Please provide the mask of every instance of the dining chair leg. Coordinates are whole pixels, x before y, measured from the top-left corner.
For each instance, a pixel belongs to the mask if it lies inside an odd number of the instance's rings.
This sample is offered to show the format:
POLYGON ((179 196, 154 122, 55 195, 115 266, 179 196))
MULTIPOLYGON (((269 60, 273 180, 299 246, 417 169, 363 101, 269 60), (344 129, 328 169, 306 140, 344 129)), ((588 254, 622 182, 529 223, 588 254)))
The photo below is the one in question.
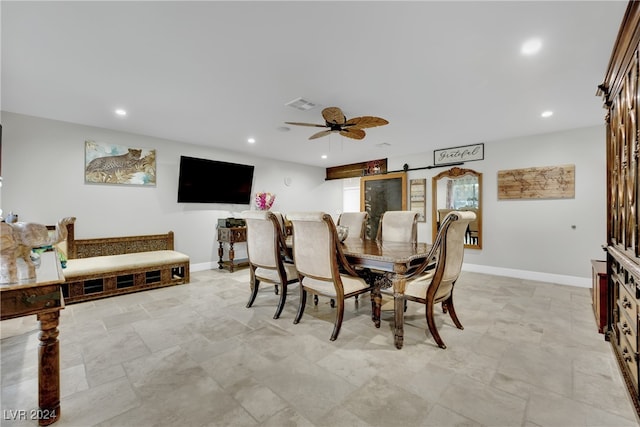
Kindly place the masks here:
POLYGON ((440 348, 445 349, 447 348, 440 336, 435 323, 434 318, 434 305, 432 302, 428 301, 426 305, 426 318, 429 330, 434 339, 440 348))
POLYGON ((463 330, 464 328, 460 321, 459 320, 455 311, 452 295, 450 295, 448 299, 442 302, 443 310, 447 310, 445 312, 449 311, 448 312, 452 320, 457 328, 463 330))
POLYGON ((300 299, 297 313, 293 323, 298 324, 305 310, 307 293, 302 286, 301 284, 300 287, 300 299))
MULTIPOLYGON (((277 320, 280 316, 283 310, 286 301, 286 297, 287 293, 286 284, 281 284, 282 288, 280 292, 280 296, 278 305, 276 311, 276 312, 273 318, 277 320)), ((276 285, 276 288, 278 288, 278 285, 276 285)))
POLYGON ((333 331, 330 340, 335 341, 338 337, 343 319, 344 313, 344 299, 338 299, 337 304, 337 309, 336 318, 333 331))
POLYGON ((256 298, 258 292, 259 286, 259 280, 258 280, 254 278, 250 282, 250 289, 251 291, 248 303, 247 302, 246 308, 250 308, 254 302, 256 298))

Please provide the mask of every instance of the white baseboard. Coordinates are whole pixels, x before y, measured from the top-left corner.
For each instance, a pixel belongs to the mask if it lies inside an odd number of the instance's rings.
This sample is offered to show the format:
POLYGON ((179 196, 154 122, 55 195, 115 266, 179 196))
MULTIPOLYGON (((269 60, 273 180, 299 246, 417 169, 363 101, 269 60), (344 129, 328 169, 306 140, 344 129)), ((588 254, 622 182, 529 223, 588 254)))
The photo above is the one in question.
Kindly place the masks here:
POLYGON ((462 270, 465 271, 489 274, 500 276, 504 276, 537 281, 573 286, 590 288, 592 285, 590 278, 554 274, 531 271, 505 268, 471 264, 463 263, 462 270))
MULTIPOLYGON (((462 271, 466 271, 517 278, 573 286, 590 288, 592 285, 591 278, 552 274, 530 271, 480 265, 463 263, 462 271)), ((207 270, 218 269, 218 262, 206 262, 204 263, 190 264, 190 271, 194 272, 207 270)))
POLYGON ((192 272, 203 271, 207 270, 218 269, 218 264, 219 263, 211 261, 213 262, 209 262, 194 264, 190 264, 190 271, 192 272))

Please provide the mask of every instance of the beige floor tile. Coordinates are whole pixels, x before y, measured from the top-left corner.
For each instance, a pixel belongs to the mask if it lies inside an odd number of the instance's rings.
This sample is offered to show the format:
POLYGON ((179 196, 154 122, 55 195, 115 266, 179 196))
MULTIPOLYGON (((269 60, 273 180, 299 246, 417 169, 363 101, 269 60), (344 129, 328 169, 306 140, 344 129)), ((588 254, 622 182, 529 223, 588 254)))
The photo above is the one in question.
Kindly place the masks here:
MULTIPOLYGON (((393 344, 393 312, 385 312, 378 330, 371 321, 369 295, 347 301, 342 329, 338 341, 329 341, 336 313, 325 297, 315 306, 311 296, 300 324, 293 325, 299 301, 298 287, 290 288, 282 317, 273 320, 277 299, 270 286, 262 289, 252 308, 245 308, 249 294, 247 268, 233 273, 216 270, 193 272, 190 284, 66 306, 61 315, 60 332, 62 387, 62 417, 55 427, 124 426, 325 426, 329 427, 408 426, 503 426, 548 427, 627 426, 638 425, 610 346, 596 330, 588 289, 474 273, 464 272, 456 285, 455 306, 465 330, 456 329, 448 315, 436 309, 436 323, 448 349, 439 349, 427 329, 423 305, 409 303, 406 316, 404 348, 398 351, 393 344)), ((9 419, 18 412, 37 408, 37 378, 38 324, 34 316, 0 322, 0 362, 2 426, 36 426, 33 420, 9 419)))

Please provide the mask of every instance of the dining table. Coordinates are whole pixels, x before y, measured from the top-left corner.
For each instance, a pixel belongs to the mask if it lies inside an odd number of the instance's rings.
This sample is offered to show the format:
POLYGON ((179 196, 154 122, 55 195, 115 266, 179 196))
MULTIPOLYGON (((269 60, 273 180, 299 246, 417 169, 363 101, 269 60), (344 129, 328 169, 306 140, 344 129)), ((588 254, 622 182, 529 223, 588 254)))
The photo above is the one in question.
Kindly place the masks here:
POLYGON ((357 238, 346 238, 341 244, 343 253, 351 265, 358 268, 365 269, 372 283, 372 319, 376 327, 380 328, 382 289, 392 289, 394 298, 394 343, 397 349, 403 348, 404 330, 404 294, 407 277, 416 266, 422 263, 429 254, 432 245, 427 243, 393 242, 382 242, 374 240, 357 238))
MULTIPOLYGON (((372 320, 378 329, 381 323, 382 289, 392 289, 394 298, 394 343, 397 349, 403 348, 404 330, 404 294, 407 276, 411 276, 411 272, 429 256, 432 245, 428 243, 421 243, 380 241, 364 238, 348 237, 341 242, 342 251, 350 265, 362 271, 365 278, 372 286, 371 298, 372 304, 372 320)), ((289 232, 285 239, 285 244, 289 249, 293 246, 293 235, 289 232)))

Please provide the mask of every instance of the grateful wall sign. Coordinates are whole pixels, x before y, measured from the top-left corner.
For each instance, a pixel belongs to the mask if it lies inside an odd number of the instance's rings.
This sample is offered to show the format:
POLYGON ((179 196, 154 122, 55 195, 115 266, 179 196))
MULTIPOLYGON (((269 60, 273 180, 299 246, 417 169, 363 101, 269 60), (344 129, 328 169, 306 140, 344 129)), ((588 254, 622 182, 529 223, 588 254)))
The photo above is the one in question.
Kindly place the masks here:
POLYGON ((477 144, 455 147, 444 149, 434 150, 434 165, 441 165, 454 164, 469 161, 484 160, 484 144, 482 143, 477 144))

